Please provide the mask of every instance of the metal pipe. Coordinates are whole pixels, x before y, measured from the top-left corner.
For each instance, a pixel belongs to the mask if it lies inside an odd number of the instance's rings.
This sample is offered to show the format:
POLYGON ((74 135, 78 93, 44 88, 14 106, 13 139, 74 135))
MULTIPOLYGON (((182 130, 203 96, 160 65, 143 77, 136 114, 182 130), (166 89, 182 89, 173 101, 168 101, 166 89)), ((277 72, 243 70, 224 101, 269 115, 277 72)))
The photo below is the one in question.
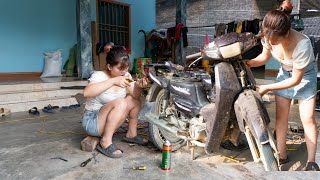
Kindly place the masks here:
POLYGON ((157 115, 156 117, 153 113, 147 112, 149 113, 146 113, 145 117, 147 121, 157 126, 162 129, 163 129, 172 133, 176 136, 177 136, 177 133, 178 131, 168 126, 166 122, 164 120, 160 120, 157 115))
POLYGON ((250 135, 250 130, 246 125, 245 130, 245 135, 247 139, 248 144, 252 155, 253 157, 254 162, 258 163, 259 161, 260 163, 260 159, 256 148, 254 144, 254 141, 251 134, 250 135))
POLYGON ((201 52, 200 52, 186 56, 186 60, 195 59, 201 57, 201 52))

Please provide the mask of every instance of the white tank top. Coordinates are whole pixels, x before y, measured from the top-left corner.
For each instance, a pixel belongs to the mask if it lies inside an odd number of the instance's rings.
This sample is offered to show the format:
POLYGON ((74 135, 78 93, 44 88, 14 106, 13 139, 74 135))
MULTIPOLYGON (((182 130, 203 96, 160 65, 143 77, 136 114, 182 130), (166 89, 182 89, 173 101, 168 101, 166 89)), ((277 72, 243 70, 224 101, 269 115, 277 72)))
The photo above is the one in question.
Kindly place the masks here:
MULTIPOLYGON (((121 88, 121 90, 117 91, 109 90, 109 89, 103 92, 97 96, 92 98, 87 98, 85 109, 93 111, 94 110, 98 110, 103 106, 109 102, 115 99, 120 98, 125 98, 127 93, 126 90, 126 88, 121 88)), ((90 82, 101 82, 106 80, 110 78, 102 71, 95 71, 88 80, 90 82)), ((128 72, 126 75, 130 75, 128 72)))

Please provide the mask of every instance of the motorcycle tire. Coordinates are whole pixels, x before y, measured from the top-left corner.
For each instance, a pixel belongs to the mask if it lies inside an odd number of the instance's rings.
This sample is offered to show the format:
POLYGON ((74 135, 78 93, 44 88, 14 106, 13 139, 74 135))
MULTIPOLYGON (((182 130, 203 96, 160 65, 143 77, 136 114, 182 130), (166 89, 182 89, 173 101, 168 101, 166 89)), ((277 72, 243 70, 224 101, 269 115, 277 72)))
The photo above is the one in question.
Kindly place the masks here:
MULTIPOLYGON (((256 118, 265 118, 267 113, 258 97, 256 97, 255 93, 251 90, 246 92, 246 97, 238 104, 241 104, 241 109, 245 111, 244 114, 246 114, 247 121, 250 122, 256 121, 256 118)), ((255 143, 258 148, 260 156, 260 158, 263 164, 266 171, 279 171, 278 163, 277 163, 274 152, 273 151, 269 142, 264 144, 262 144, 256 139, 252 136, 252 131, 255 131, 252 129, 250 129, 250 133, 252 138, 255 142, 255 143)), ((260 126, 266 126, 265 124, 261 124, 260 126)), ((269 139, 273 138, 274 137, 269 137, 269 139)))
MULTIPOLYGON (((172 145, 172 151, 175 151, 181 148, 182 147, 186 144, 186 141, 183 139, 177 137, 173 134, 163 129, 162 129, 155 125, 150 123, 149 126, 149 128, 150 138, 154 145, 160 150, 162 150, 165 140, 169 140, 172 145)), ((159 115, 162 109, 162 104, 164 95, 164 91, 162 89, 158 94, 156 98, 155 107, 155 111, 156 115, 159 115)))
POLYGON ((265 144, 263 144, 257 143, 260 154, 260 158, 263 164, 266 171, 279 171, 278 165, 274 157, 274 154, 272 149, 269 143, 265 144))

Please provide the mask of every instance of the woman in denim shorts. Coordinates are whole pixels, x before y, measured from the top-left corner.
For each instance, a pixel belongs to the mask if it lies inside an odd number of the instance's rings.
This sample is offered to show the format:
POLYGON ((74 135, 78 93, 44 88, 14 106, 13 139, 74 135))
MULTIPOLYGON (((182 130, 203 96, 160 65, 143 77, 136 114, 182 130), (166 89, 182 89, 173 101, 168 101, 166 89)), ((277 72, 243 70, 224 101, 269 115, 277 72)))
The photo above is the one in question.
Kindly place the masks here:
POLYGON ((128 126, 128 131, 123 138, 123 140, 131 143, 146 144, 147 140, 141 136, 137 135, 138 114, 140 110, 140 98, 141 90, 148 85, 147 79, 140 79, 137 81, 132 81, 132 76, 128 73, 129 65, 129 57, 124 47, 116 46, 118 47, 109 47, 106 62, 107 66, 105 71, 95 71, 88 80, 89 83, 84 90, 83 95, 87 98, 82 123, 83 127, 87 133, 93 136, 101 137, 100 143, 97 146, 97 150, 108 157, 115 158, 123 157, 123 151, 114 144, 112 142, 112 138, 114 133, 126 119, 128 117, 129 121, 128 126))
POLYGON ((286 151, 286 138, 288 127, 288 116, 292 99, 298 100, 299 106, 300 116, 304 129, 308 153, 308 161, 304 169, 307 170, 315 170, 319 171, 319 168, 315 161, 315 157, 317 145, 317 133, 318 133, 314 114, 316 89, 317 81, 317 63, 316 63, 311 43, 307 36, 292 29, 288 13, 291 12, 283 9, 279 10, 272 10, 268 12, 263 21, 260 33, 263 47, 262 53, 254 59, 246 61, 247 65, 251 67, 257 67, 265 64, 272 56, 280 62, 281 67, 277 76, 275 83, 266 85, 259 85, 259 93, 263 95, 272 90, 276 96, 276 133, 277 147, 280 153, 280 165, 289 162, 286 151))

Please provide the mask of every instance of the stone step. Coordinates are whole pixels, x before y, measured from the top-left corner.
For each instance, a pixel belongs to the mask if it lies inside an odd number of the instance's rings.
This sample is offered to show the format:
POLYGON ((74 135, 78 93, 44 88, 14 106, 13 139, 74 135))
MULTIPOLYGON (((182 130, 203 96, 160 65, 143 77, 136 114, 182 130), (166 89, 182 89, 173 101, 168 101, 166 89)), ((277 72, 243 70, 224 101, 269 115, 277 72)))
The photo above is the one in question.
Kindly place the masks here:
POLYGON ((0 94, 0 105, 11 104, 24 103, 30 101, 30 102, 41 101, 48 99, 52 99, 56 98, 60 99, 64 97, 70 97, 83 92, 83 90, 71 89, 49 89, 51 90, 46 90, 40 91, 42 90, 33 91, 13 92, 8 93, 4 94, 5 93, 0 94))
POLYGON ((0 84, 0 107, 6 108, 11 110, 11 112, 16 112, 27 111, 33 107, 37 107, 40 111, 44 107, 50 104, 53 106, 68 106, 74 104, 79 104, 74 96, 79 93, 83 93, 83 89, 61 89, 61 87, 83 86, 87 86, 87 81, 67 81, 65 82, 43 82, 35 83, 37 82, 27 83, 17 83, 13 82, 10 84, 0 84))
POLYGON ((61 82, 43 83, 39 83, 21 84, 1 85, 0 86, 0 94, 22 92, 30 92, 39 91, 56 89, 60 89, 60 87, 80 86, 85 86, 87 85, 87 81, 72 81, 68 82, 61 82))
POLYGON ((36 101, 31 101, 15 103, 6 104, 0 105, 0 106, 11 110, 11 112, 18 112, 27 111, 33 107, 37 107, 40 112, 44 107, 49 105, 62 107, 63 106, 68 106, 74 104, 78 104, 78 103, 75 97, 67 96, 63 96, 65 97, 49 98, 36 101))

